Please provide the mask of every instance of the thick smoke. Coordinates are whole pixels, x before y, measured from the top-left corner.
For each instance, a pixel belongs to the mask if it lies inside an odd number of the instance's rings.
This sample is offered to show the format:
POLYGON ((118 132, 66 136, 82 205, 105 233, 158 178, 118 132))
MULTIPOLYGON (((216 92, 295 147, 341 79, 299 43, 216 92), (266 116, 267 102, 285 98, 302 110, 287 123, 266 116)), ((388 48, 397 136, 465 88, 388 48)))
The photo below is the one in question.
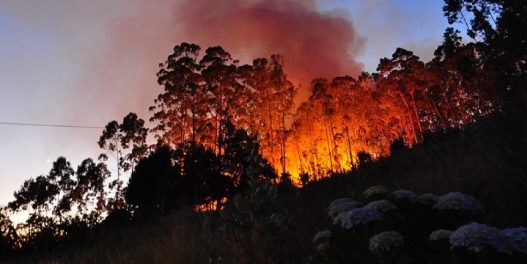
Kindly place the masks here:
POLYGON ((308 1, 274 0, 251 1, 235 0, 227 1, 205 0, 194 0, 185 2, 177 7, 174 23, 182 25, 182 34, 192 41, 205 45, 221 44, 241 59, 267 56, 274 54, 282 54, 285 58, 286 68, 289 75, 295 82, 309 83, 311 79, 318 77, 328 78, 346 74, 355 75, 361 70, 361 66, 354 58, 361 46, 361 41, 355 32, 353 26, 349 20, 334 13, 324 13, 317 10, 314 4, 308 1))
MULTIPOLYGON (((355 75, 361 70, 361 66, 354 58, 361 46, 361 41, 355 32, 350 21, 337 14, 318 11, 314 3, 307 1, 275 0, 247 1, 240 0, 228 1, 204 0, 186 1, 178 7, 174 22, 181 26, 182 34, 192 41, 205 45, 221 44, 241 60, 258 57, 266 57, 272 54, 282 54, 285 58, 286 70, 292 80, 297 84, 308 85, 311 79, 319 77, 330 78, 339 75, 355 75)), ((307 88, 303 87, 301 93, 301 97, 305 96, 307 88)))
MULTIPOLYGON (((158 59, 161 46, 169 44, 170 48, 181 41, 194 42, 203 48, 220 45, 244 63, 250 63, 252 59, 259 57, 267 57, 272 54, 284 55, 286 70, 289 77, 296 85, 300 85, 299 98, 304 99, 308 93, 310 80, 319 77, 330 78, 339 75, 357 75, 363 67, 354 58, 361 48, 363 41, 356 33, 351 22, 342 14, 320 11, 312 0, 231 0, 227 1, 209 0, 168 1, 152 4, 148 0, 136 6, 139 10, 135 15, 122 18, 113 29, 112 33, 120 38, 118 48, 129 47, 119 52, 144 52, 158 59), (138 41, 158 42, 137 46, 138 41), (127 50, 132 47, 137 51, 127 50)), ((163 60, 171 50, 165 48, 163 60)))

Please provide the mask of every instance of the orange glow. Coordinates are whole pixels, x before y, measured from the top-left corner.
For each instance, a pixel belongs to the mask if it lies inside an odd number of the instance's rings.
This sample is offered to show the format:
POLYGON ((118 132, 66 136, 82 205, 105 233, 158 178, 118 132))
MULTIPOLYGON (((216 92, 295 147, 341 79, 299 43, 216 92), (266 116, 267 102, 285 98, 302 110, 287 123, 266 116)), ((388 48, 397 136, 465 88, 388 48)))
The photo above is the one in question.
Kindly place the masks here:
POLYGON ((196 205, 193 209, 196 212, 201 212, 214 211, 222 208, 222 205, 226 203, 228 199, 225 197, 224 197, 219 201, 216 200, 196 205))
MULTIPOLYGON (((390 138, 383 144, 379 142, 369 145, 364 140, 360 140, 360 134, 357 134, 346 126, 333 126, 332 129, 324 127, 324 122, 314 121, 300 128, 293 128, 286 133, 288 136, 285 142, 285 161, 286 166, 285 171, 289 173, 294 184, 300 187, 301 183, 300 175, 307 172, 309 181, 321 179, 328 176, 330 172, 343 172, 351 170, 353 167, 358 165, 358 159, 357 155, 360 151, 369 153, 374 158, 389 154, 389 145, 395 138, 390 138)), ((263 152, 263 156, 268 159, 275 168, 280 172, 283 168, 281 161, 281 151, 275 151, 275 153, 263 152)))
MULTIPOLYGON (((401 92, 391 85, 377 82, 369 75, 365 75, 356 80, 350 77, 340 77, 330 81, 319 79, 313 81, 313 95, 298 108, 289 129, 275 131, 274 137, 278 139, 284 137, 283 144, 270 148, 266 145, 262 146, 262 153, 280 174, 284 170, 290 174, 292 180, 297 186, 301 185, 301 175, 307 173, 309 177, 303 180, 311 181, 326 177, 332 172, 340 173, 350 170, 359 165, 359 153, 368 153, 373 160, 390 155, 390 146, 396 139, 401 139, 406 146, 411 146, 423 140, 425 132, 460 126, 475 121, 477 116, 486 115, 493 111, 493 106, 489 101, 479 100, 478 92, 466 93, 463 88, 459 88, 459 92, 465 92, 464 96, 456 96, 455 100, 459 103, 457 112, 469 114, 455 115, 445 109, 440 110, 434 105, 448 105, 443 102, 431 102, 428 96, 412 97, 413 101, 406 102, 401 92)), ((412 82, 403 81, 403 86, 412 87, 412 82)))

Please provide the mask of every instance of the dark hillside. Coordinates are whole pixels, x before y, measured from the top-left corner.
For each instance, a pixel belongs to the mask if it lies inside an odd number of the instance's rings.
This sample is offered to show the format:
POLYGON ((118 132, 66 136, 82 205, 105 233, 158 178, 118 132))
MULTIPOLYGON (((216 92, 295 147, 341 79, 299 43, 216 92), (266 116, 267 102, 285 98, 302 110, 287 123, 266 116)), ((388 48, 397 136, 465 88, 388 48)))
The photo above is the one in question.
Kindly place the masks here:
POLYGON ((203 213, 181 212, 146 223, 137 223, 125 228, 94 232, 80 246, 59 249, 55 251, 20 259, 13 262, 66 263, 294 263, 305 263, 313 253, 312 239, 316 232, 331 225, 326 206, 334 199, 344 197, 358 198, 365 189, 371 186, 382 184, 389 190, 406 189, 421 193, 443 194, 448 192, 459 191, 472 195, 481 201, 485 208, 478 221, 500 227, 527 225, 527 188, 527 138, 527 126, 524 116, 505 111, 469 126, 464 129, 432 134, 422 143, 410 149, 392 147, 393 155, 374 162, 364 164, 358 169, 350 173, 334 175, 330 178, 311 183, 301 189, 294 189, 284 183, 278 186, 259 185, 247 198, 236 197, 229 202, 223 211, 203 213))

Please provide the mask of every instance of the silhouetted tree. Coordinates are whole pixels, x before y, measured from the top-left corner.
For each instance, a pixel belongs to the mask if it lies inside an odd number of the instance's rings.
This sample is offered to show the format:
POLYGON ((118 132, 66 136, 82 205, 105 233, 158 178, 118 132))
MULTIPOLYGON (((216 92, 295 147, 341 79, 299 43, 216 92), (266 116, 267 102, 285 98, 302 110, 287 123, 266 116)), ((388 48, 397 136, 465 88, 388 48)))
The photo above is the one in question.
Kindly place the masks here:
POLYGON ((183 159, 183 188, 185 195, 185 203, 192 205, 203 205, 210 204, 214 202, 218 202, 223 198, 228 196, 228 192, 231 188, 233 179, 222 174, 220 158, 210 149, 202 145, 190 145, 185 151, 183 159))
POLYGON ((485 64, 494 66, 499 70, 498 75, 499 81, 498 83, 503 93, 516 88, 526 90, 521 84, 525 84, 527 69, 527 31, 524 26, 527 22, 527 4, 525 1, 503 0, 445 0, 444 13, 450 24, 459 23, 466 26, 467 33, 474 41, 478 41, 484 44, 478 51, 483 57, 485 64))
POLYGON ((12 251, 15 248, 17 240, 17 235, 15 229, 4 208, 0 208, 0 261, 5 257, 7 257, 12 251))
POLYGON ((38 248, 51 246, 67 233, 75 219, 80 219, 88 226, 93 226, 100 221, 107 205, 105 183, 110 174, 104 163, 97 163, 90 159, 86 159, 78 167, 77 171, 73 170, 69 162, 63 157, 59 157, 53 164, 49 173, 25 181, 21 188, 14 193, 14 200, 8 203, 8 208, 14 212, 26 211, 29 216, 26 222, 19 224, 16 228, 21 237, 17 238, 17 242, 25 248, 38 248))
POLYGON ((174 162, 177 153, 166 146, 162 146, 148 156, 139 161, 139 162, 131 175, 125 195, 127 204, 128 204, 138 209, 140 214, 164 214, 177 207, 179 195, 178 191, 182 190, 181 186, 181 168, 179 164, 174 162))
MULTIPOLYGON (((144 126, 144 120, 140 119, 135 113, 130 113, 125 116, 120 124, 116 121, 112 121, 107 124, 98 142, 99 147, 109 152, 117 162, 117 179, 111 183, 110 188, 115 187, 115 198, 112 199, 111 203, 113 208, 122 208, 124 205, 124 200, 122 192, 121 171, 126 172, 134 168, 135 164, 147 153, 146 139, 148 131, 144 126)), ((102 155, 101 159, 106 159, 106 156, 102 155)))
POLYGON ((211 124, 207 114, 208 110, 207 108, 210 98, 201 71, 201 66, 198 62, 199 53, 201 49, 197 44, 182 43, 174 47, 174 52, 167 58, 166 62, 160 65, 160 69, 157 75, 158 79, 158 83, 164 87, 164 92, 159 95, 155 101, 155 105, 149 109, 154 112, 151 121, 157 122, 153 130, 157 135, 161 142, 174 146, 181 144, 188 140, 192 142, 200 143, 204 144, 211 139, 211 124))
POLYGON ((245 129, 237 128, 231 123, 227 122, 225 130, 224 143, 224 155, 221 156, 222 168, 222 175, 226 176, 234 181, 235 193, 243 193, 247 188, 251 177, 269 181, 276 179, 276 172, 268 162, 260 155, 259 148, 259 144, 255 136, 249 135, 245 129))

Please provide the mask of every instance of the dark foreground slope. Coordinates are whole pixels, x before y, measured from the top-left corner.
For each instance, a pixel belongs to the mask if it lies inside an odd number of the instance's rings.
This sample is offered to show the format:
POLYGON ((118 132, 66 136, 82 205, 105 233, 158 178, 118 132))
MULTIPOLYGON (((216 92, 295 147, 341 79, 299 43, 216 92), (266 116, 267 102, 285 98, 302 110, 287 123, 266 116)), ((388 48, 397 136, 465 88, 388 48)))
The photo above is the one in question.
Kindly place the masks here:
MULTIPOLYGON (((191 212, 179 212, 157 219, 132 224, 126 227, 107 228, 89 234, 80 246, 62 247, 52 252, 37 252, 32 256, 17 258, 12 262, 69 263, 309 263, 315 251, 312 240, 317 231, 331 227, 331 221, 327 213, 327 206, 334 199, 344 197, 358 197, 369 186, 383 184, 388 190, 407 189, 420 193, 428 192, 437 194, 458 191, 472 195, 481 201, 485 208, 478 221, 500 227, 527 225, 527 128, 526 115, 517 113, 525 111, 508 111, 479 122, 464 129, 430 135, 424 142, 411 149, 394 149, 393 155, 375 162, 364 164, 358 169, 350 173, 334 175, 330 178, 309 184, 301 189, 295 189, 286 184, 275 187, 262 184, 253 187, 247 198, 234 198, 222 212, 211 212, 199 214, 191 212)), ((374 258, 365 255, 363 263, 377 263, 374 258)))

